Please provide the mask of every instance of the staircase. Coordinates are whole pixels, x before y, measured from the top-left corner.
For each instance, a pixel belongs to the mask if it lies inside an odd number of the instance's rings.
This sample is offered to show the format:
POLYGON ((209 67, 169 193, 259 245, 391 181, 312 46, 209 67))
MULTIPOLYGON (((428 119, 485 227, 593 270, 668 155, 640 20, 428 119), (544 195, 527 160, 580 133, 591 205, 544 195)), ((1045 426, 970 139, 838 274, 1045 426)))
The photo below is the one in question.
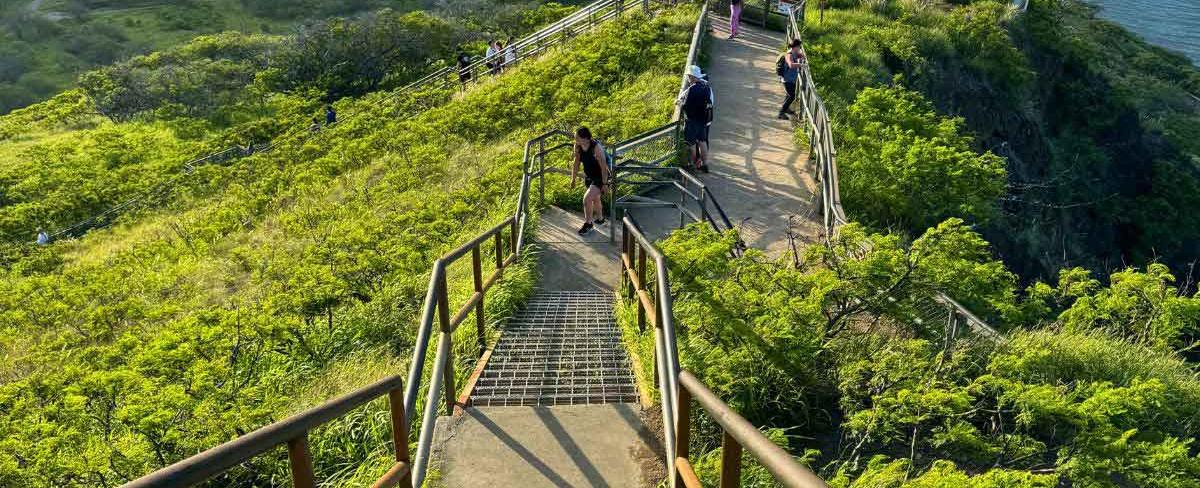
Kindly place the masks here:
POLYGON ((544 291, 535 295, 509 323, 486 365, 469 399, 470 406, 541 406, 637 402, 638 395, 629 364, 613 314, 613 296, 611 292, 597 291, 544 291))

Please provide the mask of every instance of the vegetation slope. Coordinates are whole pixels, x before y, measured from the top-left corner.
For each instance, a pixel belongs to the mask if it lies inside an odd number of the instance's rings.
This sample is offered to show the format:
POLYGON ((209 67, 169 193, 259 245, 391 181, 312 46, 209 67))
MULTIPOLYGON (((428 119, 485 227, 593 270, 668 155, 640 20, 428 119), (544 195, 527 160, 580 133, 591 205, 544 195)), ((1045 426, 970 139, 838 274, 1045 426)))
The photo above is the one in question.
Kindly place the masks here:
MULTIPOLYGON (((649 18, 634 13, 577 39, 568 46, 463 93, 436 90, 400 97, 382 91, 338 102, 345 120, 319 132, 280 139, 275 149, 220 166, 199 169, 203 188, 182 204, 72 242, 37 248, 24 246, 13 252, 0 284, 3 361, 0 365, 0 484, 7 486, 113 486, 239 435, 337 393, 404 370, 431 263, 440 254, 509 215, 514 209, 523 141, 546 129, 585 123, 607 140, 627 137, 665 122, 690 37, 692 14, 682 11, 649 18)), ((320 477, 340 486, 361 484, 387 467, 386 416, 377 404, 314 434, 313 447, 320 477)), ((232 473, 217 484, 273 484, 286 472, 278 453, 232 473)), ((529 270, 510 272, 489 305, 490 317, 501 316, 528 291, 533 279, 529 270)), ((456 356, 461 375, 470 370, 475 342, 469 327, 461 329, 456 356)), ((470 280, 461 268, 453 268, 453 293, 460 304, 470 280)), ((137 129, 136 122, 119 124, 108 130, 137 129)), ((278 123, 297 123, 305 117, 297 114, 278 123)))
MULTIPOLYGON (((822 23, 814 6, 808 13, 807 47, 818 87, 833 113, 843 200, 853 220, 828 243, 811 245, 796 256, 769 257, 755 251, 729 259, 736 236, 694 225, 660 243, 670 266, 683 367, 694 372, 720 396, 836 487, 1200 487, 1200 374, 1200 300, 1189 277, 1179 277, 1147 250, 1159 248, 1166 263, 1187 262, 1195 240, 1179 243, 1196 208, 1189 189, 1189 140, 1174 140, 1197 115, 1180 97, 1196 71, 1168 53, 1145 45, 1072 2, 1034 2, 1028 17, 1016 18, 1004 1, 953 2, 831 1, 822 23), (949 334, 945 322, 920 321, 918 297, 944 290, 1003 330, 1005 339, 949 334), (1070 242, 1065 260, 1017 253, 1016 244, 1043 254, 1047 243, 1036 236, 1046 215, 1059 219, 1051 228, 1095 229, 1128 223, 1144 230, 1136 245, 1122 249, 1113 233, 1070 242), (1121 175, 1137 167, 1155 182, 1112 197, 1118 203, 1015 211, 1012 202, 1027 198, 1094 198, 1130 182, 1121 175), (1015 147, 1018 140, 1042 144, 1037 159, 1015 147), (1131 66, 1099 55, 1119 47, 1131 66), (1036 166, 1045 179, 1021 186, 1036 166), (1105 263, 1099 256, 1110 251, 1128 260, 1105 263), (1177 234, 1152 241, 1152 235, 1170 230, 1177 234)), ((719 429, 701 413, 693 413, 701 434, 692 437, 700 474, 715 485, 721 452, 719 429)), ((621 313, 627 340, 643 359, 652 357, 650 335, 637 332, 630 309, 621 313)), ((753 465, 744 479, 751 486, 776 486, 766 471, 753 465)))

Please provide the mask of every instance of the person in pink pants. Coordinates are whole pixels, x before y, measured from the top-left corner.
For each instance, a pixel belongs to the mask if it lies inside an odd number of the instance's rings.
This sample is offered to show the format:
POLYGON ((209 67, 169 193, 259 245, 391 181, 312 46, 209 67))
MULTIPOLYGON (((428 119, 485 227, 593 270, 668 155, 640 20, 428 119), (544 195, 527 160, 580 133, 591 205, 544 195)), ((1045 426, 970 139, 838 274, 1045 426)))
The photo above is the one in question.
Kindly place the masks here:
POLYGON ((730 7, 731 10, 730 15, 730 29, 731 33, 729 37, 731 39, 737 35, 743 4, 743 0, 731 0, 730 7))

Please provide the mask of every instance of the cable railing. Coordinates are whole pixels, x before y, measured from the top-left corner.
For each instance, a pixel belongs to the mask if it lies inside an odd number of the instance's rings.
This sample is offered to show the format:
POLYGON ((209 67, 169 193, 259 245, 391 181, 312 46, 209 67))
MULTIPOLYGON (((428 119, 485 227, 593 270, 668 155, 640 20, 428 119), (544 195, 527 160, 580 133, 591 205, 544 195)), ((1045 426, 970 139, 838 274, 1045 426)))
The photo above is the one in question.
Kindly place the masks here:
POLYGON ((308 441, 308 432, 337 419, 383 395, 388 395, 395 461, 386 473, 374 483, 372 487, 406 486, 410 465, 408 461, 408 433, 401 391, 403 380, 400 376, 391 376, 368 386, 245 435, 125 484, 123 488, 177 488, 193 486, 211 480, 235 467, 280 445, 287 445, 292 486, 299 488, 315 488, 319 484, 314 473, 313 461, 308 441))
MULTIPOLYGON (((437 70, 393 92, 379 101, 376 105, 389 103, 403 95, 434 87, 447 88, 452 84, 452 78, 461 72, 469 76, 459 82, 464 86, 478 81, 488 74, 495 74, 528 58, 533 57, 589 31, 608 20, 618 17, 636 2, 649 12, 651 1, 644 0, 598 0, 539 30, 514 42, 511 47, 515 59, 505 62, 506 51, 477 61, 466 68, 446 67, 437 70), (488 64, 501 65, 498 69, 489 67, 488 64)), ((141 195, 126 200, 98 214, 48 234, 51 242, 67 238, 80 236, 91 230, 108 226, 125 213, 151 205, 167 196, 200 166, 225 162, 252 154, 267 152, 282 143, 298 136, 305 139, 321 132, 312 130, 310 125, 302 124, 292 128, 269 143, 224 149, 183 163, 181 173, 153 187, 141 195)), ((345 114, 339 123, 351 120, 363 112, 345 114)), ((655 0, 655 4, 674 4, 669 1, 655 0)))
MULTIPOLYGON (((815 161, 818 169, 824 237, 827 242, 835 236, 839 228, 849 222, 840 200, 838 170, 836 159, 837 153, 833 143, 832 126, 827 108, 818 94, 809 64, 805 63, 800 72, 798 100, 802 103, 804 110, 802 123, 807 129, 811 156, 815 161)), ((947 339, 951 340, 961 332, 967 330, 995 340, 1002 340, 1003 335, 956 301, 942 292, 936 292, 930 297, 914 297, 913 320, 924 324, 945 323, 947 339)), ((806 0, 801 0, 798 6, 787 13, 785 41, 802 39, 802 29, 806 0)))

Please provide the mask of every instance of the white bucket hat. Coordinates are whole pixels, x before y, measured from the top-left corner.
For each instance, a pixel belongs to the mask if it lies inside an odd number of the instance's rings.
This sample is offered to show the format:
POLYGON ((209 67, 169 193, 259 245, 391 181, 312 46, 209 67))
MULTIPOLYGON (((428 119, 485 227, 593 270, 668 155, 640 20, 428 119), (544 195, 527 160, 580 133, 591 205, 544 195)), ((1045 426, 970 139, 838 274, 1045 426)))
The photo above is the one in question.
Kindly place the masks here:
POLYGON ((689 65, 687 74, 698 79, 703 79, 703 73, 700 67, 696 65, 689 65))

